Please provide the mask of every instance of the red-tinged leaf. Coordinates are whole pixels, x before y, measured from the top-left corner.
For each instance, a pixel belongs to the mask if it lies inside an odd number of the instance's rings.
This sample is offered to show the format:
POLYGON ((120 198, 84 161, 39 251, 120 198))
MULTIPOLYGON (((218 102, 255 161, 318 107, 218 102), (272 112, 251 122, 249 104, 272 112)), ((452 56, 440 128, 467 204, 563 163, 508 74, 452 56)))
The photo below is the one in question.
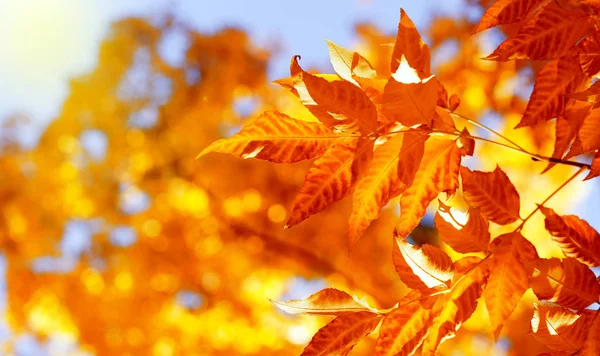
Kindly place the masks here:
POLYGON ((589 173, 584 180, 587 180, 600 176, 600 149, 595 155, 592 161, 590 171, 589 173))
POLYGON ((360 85, 353 77, 357 76, 361 78, 376 78, 376 73, 371 64, 362 56, 358 53, 347 49, 327 40, 330 58, 330 60, 337 74, 342 78, 357 85, 360 85))
POLYGON ((427 78, 431 75, 430 66, 430 51, 428 46, 423 41, 419 33, 414 24, 402 8, 399 21, 398 30, 391 61, 391 73, 396 72, 403 56, 405 57, 411 67, 417 70, 421 79, 427 78))
POLYGON ((313 337, 309 344, 304 349, 302 356, 347 355, 354 346, 364 337, 373 331, 377 326, 381 319, 380 315, 367 312, 358 312, 339 316, 319 330, 313 337))
POLYGON ((427 207, 433 199, 437 197, 439 193, 446 192, 453 193, 458 187, 458 173, 461 157, 459 148, 456 143, 456 140, 452 140, 435 137, 426 141, 424 154, 412 184, 403 194, 400 202, 401 212, 399 222, 396 228, 396 234, 402 238, 407 237, 417 225, 426 212, 427 207))
POLYGON ((576 313, 568 309, 557 306, 534 304, 534 314, 531 320, 531 335, 541 343, 552 350, 565 351, 572 353, 577 351, 582 345, 593 322, 595 311, 586 310, 576 313))
POLYGON ((568 308, 580 310, 597 301, 600 294, 600 286, 596 280, 594 273, 585 265, 572 258, 567 258, 561 261, 555 258, 550 259, 540 259, 533 263, 534 272, 533 275, 529 280, 529 284, 539 300, 546 300, 568 308))
MULTIPOLYGON (((556 138, 552 157, 558 159, 562 158, 576 135, 585 117, 588 115, 592 105, 588 103, 579 102, 575 102, 566 109, 564 115, 556 119, 555 132, 555 136, 556 138)), ((556 162, 550 162, 543 172, 544 173, 556 165, 556 162)))
POLYGON ((432 316, 432 312, 430 308, 426 308, 418 301, 411 301, 404 298, 399 303, 399 307, 384 317, 380 330, 374 353, 375 356, 397 356, 412 355, 422 343, 428 332, 432 316))
POLYGON ((456 208, 447 206, 440 201, 438 210, 434 219, 434 223, 441 239, 453 249, 459 253, 482 252, 487 251, 490 240, 489 223, 486 218, 482 216, 478 210, 470 207, 467 212, 463 212, 456 208))
POLYGON ((373 142, 365 139, 358 139, 351 143, 339 144, 332 147, 316 160, 307 173, 302 187, 296 197, 291 215, 285 227, 288 228, 323 210, 331 204, 340 200, 350 193, 353 186, 362 174, 365 166, 372 156, 373 152, 373 142))
POLYGON ((600 100, 599 95, 600 97, 600 81, 596 81, 598 82, 593 83, 590 87, 583 91, 574 93, 568 94, 569 97, 577 100, 592 103, 598 103, 600 100))
POLYGON ((583 72, 587 76, 595 76, 600 70, 600 33, 596 31, 585 38, 577 45, 579 52, 579 60, 583 72))
POLYGON ((536 10, 545 0, 499 0, 487 9, 474 32, 474 34, 499 25, 509 24, 525 20, 528 14, 529 14, 536 10))
POLYGON ((481 214, 489 220, 498 224, 505 225, 513 222, 519 219, 520 201, 519 195, 515 188, 505 173, 497 166, 493 172, 470 171, 468 168, 461 167, 460 172, 462 179, 465 200, 472 206, 480 210, 481 214))
POLYGON ((456 94, 452 94, 449 99, 448 104, 448 109, 452 112, 453 112, 459 107, 461 102, 460 98, 456 94))
POLYGON ((473 156, 475 147, 475 141, 471 136, 467 128, 463 128, 463 129, 459 138, 459 142, 462 156, 473 156))
POLYGON ((504 41, 487 59, 499 61, 505 61, 515 59, 524 59, 545 60, 558 58, 564 55, 581 39, 589 32, 590 28, 585 12, 578 10, 572 10, 566 9, 555 2, 551 2, 533 16, 520 30, 517 35, 504 41))
POLYGON ((394 249, 393 260, 396 270, 401 279, 409 288, 425 292, 431 289, 446 289, 450 285, 450 281, 453 276, 453 265, 452 261, 448 255, 440 249, 429 244, 425 244, 420 247, 412 245, 405 240, 396 239, 398 249, 394 249))
POLYGON ((576 139, 573 145, 573 147, 567 157, 570 157, 584 153, 593 152, 600 149, 600 109, 595 109, 584 119, 579 128, 576 139))
POLYGON ((582 346, 578 355, 581 356, 595 356, 600 355, 600 316, 596 315, 594 319, 593 323, 582 346))
POLYGON ((347 81, 328 81, 304 71, 297 62, 298 56, 294 56, 291 61, 290 70, 293 79, 294 87, 302 103, 324 124, 329 127, 340 131, 357 132, 364 134, 377 132, 377 111, 375 106, 361 89, 347 81))
POLYGON ((293 300, 280 302, 278 301, 272 301, 276 306, 287 313, 292 314, 330 315, 335 315, 337 316, 350 313, 363 312, 377 313, 376 309, 370 307, 365 303, 352 296, 345 292, 332 288, 327 288, 318 292, 303 300, 293 300))
POLYGON ((477 302, 482 293, 482 289, 486 282, 488 274, 487 269, 480 263, 479 259, 466 257, 468 258, 455 262, 455 276, 451 291, 439 297, 432 309, 435 316, 429 332, 426 336, 423 344, 422 353, 423 356, 435 355, 439 345, 445 340, 453 337, 462 324, 470 318, 477 306, 477 302))
MULTIPOLYGON (((407 150, 403 150, 404 142, 404 138, 407 138, 407 143, 410 143, 414 134, 407 133, 393 137, 375 150, 371 166, 366 176, 357 183, 353 197, 353 210, 349 222, 349 244, 350 248, 356 243, 373 220, 377 219, 381 210, 390 200, 403 192, 407 186, 399 179, 398 172, 398 165, 399 159, 411 159, 406 155, 407 150)), ((423 135, 418 136, 419 140, 423 135)))
POLYGON ((521 261, 520 249, 523 244, 530 243, 519 233, 513 233, 500 236, 494 240, 494 252, 492 256, 488 261, 488 266, 490 273, 483 295, 490 319, 495 339, 496 341, 506 320, 510 316, 528 287, 528 275, 526 269, 521 261))
POLYGON ((391 77, 385 87, 382 102, 382 110, 383 114, 388 120, 398 122, 405 126, 409 127, 419 124, 431 125, 435 113, 437 98, 437 85, 435 80, 431 79, 423 82, 413 83, 405 83, 399 82, 391 77))
POLYGON ((558 243, 564 254, 568 257, 572 257, 591 267, 596 267, 600 266, 600 234, 586 221, 574 215, 569 215, 561 216, 555 213, 552 209, 540 206, 540 210, 545 216, 545 228, 552 234, 554 242, 558 243))
POLYGON ((545 65, 536 77, 534 88, 525 111, 522 119, 516 128, 531 126, 551 119, 562 115, 566 103, 568 99, 565 95, 575 91, 585 78, 578 63, 571 58, 567 57, 556 60, 550 62, 545 65))
POLYGON ((266 160, 277 163, 292 163, 317 157, 324 152, 327 148, 340 141, 347 140, 349 136, 338 135, 319 123, 313 123, 297 120, 276 111, 267 111, 258 118, 244 127, 241 131, 229 138, 218 140, 199 153, 198 158, 210 152, 230 153, 241 158, 254 158, 266 160))

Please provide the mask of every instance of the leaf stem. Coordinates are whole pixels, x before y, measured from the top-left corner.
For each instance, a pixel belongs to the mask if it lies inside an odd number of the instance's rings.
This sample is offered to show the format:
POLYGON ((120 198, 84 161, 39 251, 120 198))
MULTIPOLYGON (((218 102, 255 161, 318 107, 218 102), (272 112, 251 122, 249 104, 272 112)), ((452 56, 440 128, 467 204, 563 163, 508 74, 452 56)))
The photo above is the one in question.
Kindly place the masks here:
POLYGON ((526 217, 522 220, 521 224, 513 231, 517 232, 521 231, 526 222, 539 210, 541 206, 545 205, 549 200, 561 190, 573 180, 587 168, 585 167, 580 167, 577 171, 558 187, 548 196, 544 200, 541 204, 538 204, 536 208, 526 217))
POLYGON ((476 121, 469 118, 446 109, 449 113, 451 115, 464 120, 473 125, 484 129, 494 134, 503 139, 522 151, 526 151, 526 150, 515 142, 503 135, 489 127, 476 121))

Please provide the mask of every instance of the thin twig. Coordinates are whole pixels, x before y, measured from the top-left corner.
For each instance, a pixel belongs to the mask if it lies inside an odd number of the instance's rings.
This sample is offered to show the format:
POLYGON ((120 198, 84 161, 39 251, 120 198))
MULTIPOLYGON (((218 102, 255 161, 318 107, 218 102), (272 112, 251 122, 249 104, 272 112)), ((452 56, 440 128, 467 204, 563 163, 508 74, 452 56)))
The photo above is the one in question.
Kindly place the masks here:
POLYGON ((536 208, 524 219, 523 219, 521 223, 514 231, 516 232, 521 231, 526 222, 539 210, 541 206, 545 205, 549 200, 561 190, 585 170, 585 167, 580 167, 576 172, 558 187, 548 196, 544 200, 541 204, 538 204, 536 208))

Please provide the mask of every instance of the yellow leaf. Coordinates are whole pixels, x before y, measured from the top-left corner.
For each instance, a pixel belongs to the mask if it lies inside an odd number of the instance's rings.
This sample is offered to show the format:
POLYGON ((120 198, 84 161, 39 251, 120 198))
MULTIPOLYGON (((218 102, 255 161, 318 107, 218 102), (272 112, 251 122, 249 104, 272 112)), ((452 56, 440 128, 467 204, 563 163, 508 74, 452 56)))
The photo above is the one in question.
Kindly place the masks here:
POLYGON ((377 313, 376 309, 370 307, 362 301, 342 291, 332 288, 327 288, 318 292, 303 300, 292 300, 283 302, 275 301, 271 301, 280 309, 290 314, 334 315, 338 316, 343 314, 354 313, 364 311, 373 313, 377 313))
POLYGON ((371 64, 362 56, 358 53, 347 49, 327 40, 330 58, 330 60, 337 74, 343 79, 358 85, 360 84, 352 77, 356 76, 362 78, 376 78, 376 73, 371 64))

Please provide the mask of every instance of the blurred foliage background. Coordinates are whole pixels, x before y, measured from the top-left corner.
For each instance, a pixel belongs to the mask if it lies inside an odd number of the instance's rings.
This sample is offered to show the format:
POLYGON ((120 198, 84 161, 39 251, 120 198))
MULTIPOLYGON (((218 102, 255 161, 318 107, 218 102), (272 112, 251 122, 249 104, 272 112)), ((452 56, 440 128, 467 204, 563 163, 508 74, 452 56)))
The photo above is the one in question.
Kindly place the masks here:
MULTIPOLYGON (((195 161, 195 156, 212 141, 234 133, 264 110, 278 109, 296 118, 311 120, 310 114, 292 95, 269 83, 268 66, 280 47, 261 48, 242 30, 228 27, 204 32, 166 11, 150 17, 125 17, 111 24, 97 50, 97 62, 92 71, 70 78, 66 100, 39 137, 23 144, 22 135, 32 127, 28 114, 8 114, 0 122, 0 243, 4 276, 1 345, 1 354, 38 355, 295 355, 326 320, 315 317, 291 317, 275 309, 268 299, 302 298, 329 285, 364 297, 378 307, 391 307, 406 292, 391 263, 392 231, 398 212, 397 201, 392 202, 349 256, 346 239, 350 201, 344 201, 292 229, 282 230, 293 200, 303 180, 308 164, 278 165, 214 154, 195 161), (160 54, 164 39, 175 33, 185 40, 180 63, 172 64, 160 54)), ((552 152, 553 124, 542 130, 511 130, 519 120, 540 64, 522 61, 506 63, 480 61, 502 38, 500 31, 473 37, 469 35, 488 1, 462 3, 454 16, 432 15, 428 26, 417 25, 434 51, 434 70, 451 94, 456 92, 462 100, 459 113, 484 121, 531 150, 547 154, 552 152)), ((539 177, 544 165, 521 155, 478 143, 478 154, 468 164, 489 171, 499 162, 520 191, 525 209, 531 209, 567 176, 571 169, 560 166, 539 177)), ((510 354, 514 347, 534 352, 544 349, 525 338, 531 313, 526 304, 536 297, 528 293, 498 344, 494 347, 484 309, 480 310, 456 338, 443 345, 442 354, 510 354)), ((393 32, 379 30, 379 24, 357 24, 355 47, 382 73, 388 70, 393 32)), ((551 201, 558 212, 571 212, 575 208, 597 228, 594 213, 599 183, 591 182, 571 185, 551 201)), ((560 255, 538 216, 524 231, 543 257, 560 255)), ((412 236, 417 241, 439 244, 430 215, 412 236)), ((368 354, 373 346, 371 338, 359 344, 352 354, 368 354)), ((399 3, 384 3, 387 12, 399 13, 399 3)), ((13 32, 9 37, 27 42, 25 35, 13 32)), ((291 4, 289 13, 271 16, 294 16, 291 4)))

